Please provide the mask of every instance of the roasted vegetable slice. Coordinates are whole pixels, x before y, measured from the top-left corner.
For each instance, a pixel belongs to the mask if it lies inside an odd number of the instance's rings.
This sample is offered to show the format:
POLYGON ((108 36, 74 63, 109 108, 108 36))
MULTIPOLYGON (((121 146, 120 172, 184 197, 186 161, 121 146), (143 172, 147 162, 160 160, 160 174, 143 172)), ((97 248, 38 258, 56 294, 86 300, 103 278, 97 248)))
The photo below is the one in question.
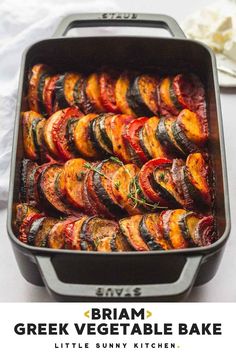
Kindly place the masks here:
POLYGON ((65 191, 68 201, 74 206, 82 210, 86 209, 85 208, 84 201, 82 197, 82 195, 83 185, 86 173, 88 170, 85 166, 86 161, 84 159, 78 158, 76 159, 72 159, 66 162, 64 166, 63 175, 65 187, 65 191))
POLYGON ((142 237, 145 242, 148 246, 150 250, 166 250, 171 248, 170 244, 165 240, 161 229, 159 225, 159 215, 157 214, 147 214, 142 217, 142 218, 139 225, 139 230, 142 237))
POLYGON ((124 139, 128 148, 134 152, 134 155, 132 152, 132 158, 133 162, 140 166, 141 165, 147 161, 151 157, 146 155, 140 143, 139 131, 143 128, 144 124, 148 121, 148 117, 142 117, 140 118, 132 120, 128 125, 127 125, 123 134, 124 139))
POLYGON ((165 211, 161 213, 160 217, 161 219, 161 223, 164 234, 164 236, 169 243, 170 243, 172 247, 176 249, 180 249, 187 248, 188 244, 184 237, 182 230, 180 226, 179 222, 181 219, 186 213, 187 212, 183 209, 177 209, 175 210, 165 211))
POLYGON ((35 169, 38 165, 34 162, 28 159, 23 159, 21 163, 21 172, 20 191, 20 200, 23 202, 29 202, 31 201, 29 190, 29 184, 30 178, 35 169))
POLYGON ((144 242, 142 237, 141 237, 139 229, 139 225, 142 219, 142 215, 135 215, 130 217, 122 219, 119 222, 120 229, 123 234, 124 235, 131 246, 133 248, 137 251, 148 251, 149 247, 147 246, 146 242, 144 242))
POLYGON ((215 227, 215 223, 214 218, 212 215, 208 215, 210 216, 203 217, 196 226, 196 227, 194 235, 194 242, 199 246, 208 246, 215 242, 217 238, 215 227))
POLYGON ((70 119, 73 118, 78 118, 83 116, 82 112, 77 108, 73 107, 69 107, 71 108, 66 108, 60 118, 53 124, 52 135, 53 140, 57 150, 62 160, 66 161, 75 157, 76 157, 76 154, 70 148, 67 137, 67 125, 70 119))
POLYGON ((81 216, 80 218, 72 222, 68 222, 68 226, 66 226, 66 230, 64 234, 65 238, 65 245, 67 249, 80 250, 81 250, 81 239, 80 234, 82 226, 85 220, 86 220, 90 217, 86 216, 81 216))
POLYGON ((177 140, 182 140, 184 145, 184 141, 187 140, 198 146, 203 146, 206 142, 208 138, 208 132, 206 132, 206 127, 203 127, 202 121, 200 117, 195 113, 187 109, 183 109, 180 113, 175 124, 175 130, 177 131, 177 135, 179 135, 179 139, 177 140))
POLYGON ((65 238, 65 230, 68 224, 75 223, 75 222, 77 219, 73 217, 71 217, 69 218, 64 220, 56 223, 52 228, 49 233, 47 237, 47 244, 49 248, 57 249, 61 249, 65 248, 66 241, 65 238))
POLYGON ((113 154, 112 137, 111 120, 112 122, 113 114, 103 114, 99 116, 99 129, 103 143, 105 149, 108 153, 113 154))
POLYGON ((127 240, 124 236, 119 230, 117 233, 113 235, 111 241, 110 240, 110 245, 112 252, 120 252, 129 251, 133 250, 127 240))
POLYGON ((93 199, 92 200, 92 195, 90 195, 90 193, 88 189, 88 182, 90 183, 91 178, 90 176, 91 170, 89 170, 89 171, 85 173, 84 181, 82 185, 82 200, 85 207, 85 210, 86 214, 91 215, 97 215, 98 213, 98 209, 97 211, 96 205, 93 199))
POLYGON ((114 154, 121 159, 124 163, 128 163, 131 161, 131 157, 127 147, 124 140, 123 134, 125 133, 125 129, 128 124, 134 119, 132 116, 124 115, 114 115, 112 119, 111 120, 111 138, 113 149, 114 154))
POLYGON ((156 116, 153 117, 149 118, 145 123, 143 129, 143 137, 144 143, 149 152, 149 153, 152 157, 153 158, 165 157, 169 158, 166 150, 157 138, 156 133, 157 129, 160 119, 156 116))
POLYGON ((153 173, 153 176, 151 176, 151 183, 152 183, 155 190, 159 191, 163 199, 165 199, 168 206, 179 207, 177 206, 184 205, 185 201, 182 199, 177 190, 173 181, 173 179, 171 173, 171 164, 167 163, 158 166, 153 173))
POLYGON ((170 167, 172 163, 172 161, 164 158, 159 158, 148 161, 145 165, 144 163, 143 167, 142 167, 138 176, 139 185, 142 190, 143 194, 149 198, 152 202, 157 203, 161 206, 165 206, 168 205, 168 198, 166 201, 166 195, 162 193, 163 192, 158 189, 160 188, 155 188, 155 184, 153 182, 153 175, 156 169, 158 168, 162 168, 167 166, 170 167))
POLYGON ((44 215, 41 213, 29 212, 31 213, 27 214, 22 223, 19 229, 19 232, 18 239, 22 242, 26 244, 28 243, 28 234, 31 226, 34 221, 38 219, 41 219, 44 215))
POLYGON ((73 93, 76 82, 78 81, 81 76, 80 74, 72 72, 68 72, 60 76, 56 83, 55 88, 55 92, 58 103, 60 108, 65 108, 69 106, 73 106, 75 102, 74 101, 74 97, 73 93))
POLYGON ((42 76, 49 73, 51 69, 47 65, 43 64, 35 64, 30 70, 29 74, 28 95, 28 102, 30 110, 32 110, 40 113, 39 100, 38 93, 39 83, 42 76))
POLYGON ((59 174, 63 171, 63 167, 58 164, 50 164, 43 170, 39 178, 38 188, 40 200, 41 204, 52 214, 56 214, 60 212, 67 215, 77 215, 78 213, 64 203, 61 199, 56 188, 56 181, 59 174))
POLYGON ((133 201, 130 197, 130 186, 131 182, 136 175, 138 174, 139 170, 139 169, 136 165, 132 164, 128 164, 118 168, 116 172, 114 174, 112 178, 112 190, 115 198, 119 205, 122 207, 131 215, 141 214, 141 210, 134 206, 134 202, 133 201))
POLYGON ((182 156, 186 155, 185 154, 185 153, 181 147, 177 142, 175 138, 173 133, 172 126, 175 123, 176 119, 175 117, 162 117, 159 122, 156 133, 157 139, 159 139, 160 143, 166 148, 167 152, 171 155, 176 154, 182 156))
POLYGON ((101 72, 99 76, 100 91, 101 97, 101 101, 103 106, 108 112, 121 113, 121 112, 118 107, 116 102, 115 89, 115 85, 118 78, 118 73, 112 70, 107 70, 102 72, 101 72))
POLYGON ((127 93, 127 99, 130 106, 137 116, 151 116, 158 113, 157 96, 157 90, 158 80, 153 76, 142 74, 144 75, 137 76, 134 80, 129 89, 127 93))
POLYGON ((18 231, 24 219, 31 214, 31 215, 35 214, 39 214, 39 210, 29 204, 25 203, 20 203, 16 205, 14 225, 17 231, 18 231))
POLYGON ((89 131, 89 126, 91 121, 97 117, 97 115, 92 113, 91 113, 80 118, 78 122, 77 122, 75 126, 74 137, 75 146, 79 153, 83 156, 89 158, 95 158, 99 157, 97 152, 94 148, 90 138, 89 131))
POLYGON ((101 126, 104 127, 104 123, 100 124, 101 120, 104 121, 104 116, 105 115, 101 114, 95 120, 91 121, 90 126, 90 137, 95 149, 99 151, 104 155, 111 155, 113 154, 113 150, 111 141, 107 134, 105 129, 101 129, 101 126))
POLYGON ((182 107, 178 101, 173 90, 172 84, 172 80, 174 80, 170 77, 166 77, 162 79, 159 88, 160 96, 161 100, 161 104, 165 103, 164 104, 165 108, 171 113, 175 115, 179 114, 178 113, 182 108, 182 107))
POLYGON ((102 219, 97 217, 90 217, 83 223, 80 234, 81 240, 81 249, 84 250, 96 250, 99 243, 103 238, 112 236, 117 233, 119 229, 118 224, 117 222, 109 220, 102 219))
POLYGON ((24 149, 26 156, 32 160, 36 160, 40 158, 39 150, 39 146, 35 144, 39 140, 35 140, 40 137, 37 134, 36 130, 36 126, 40 121, 44 121, 44 119, 39 113, 32 111, 28 111, 23 113, 22 117, 23 131, 23 139, 24 149))
POLYGON ((54 75, 45 83, 44 94, 44 102, 48 117, 49 116, 50 116, 57 110, 58 106, 58 105, 56 101, 55 90, 56 84, 60 76, 61 75, 54 75))
POLYGON ((99 78, 99 74, 95 73, 91 73, 87 79, 86 92, 88 98, 92 104, 95 109, 96 112, 105 112, 105 109, 102 104, 101 94, 100 89, 99 78))
POLYGON ((189 193, 196 202, 203 202, 207 205, 210 206, 212 202, 212 192, 209 183, 209 167, 202 154, 200 153, 195 153, 189 155, 186 161, 186 166, 184 170, 184 180, 186 184, 189 193))
POLYGON ((120 164, 114 160, 108 159, 110 160, 105 160, 100 163, 96 166, 96 170, 93 175, 93 179, 94 189, 101 202, 104 204, 113 215, 119 217, 124 216, 125 213, 123 208, 119 205, 113 193, 112 184, 112 178, 115 173, 120 166, 120 164))
POLYGON ((199 222, 201 219, 201 217, 195 213, 193 212, 188 212, 181 217, 179 221, 179 225, 182 231, 183 235, 188 243, 192 246, 196 246, 199 240, 195 239, 195 235, 196 227, 199 222))
POLYGON ((32 125, 33 134, 34 142, 37 153, 37 154, 39 157, 39 159, 43 159, 43 158, 45 154, 44 138, 43 136, 44 126, 46 122, 46 119, 36 118, 37 119, 33 120, 32 125))
POLYGON ((29 235, 30 235, 31 239, 31 242, 33 239, 34 246, 39 247, 47 247, 48 236, 50 232, 54 225, 58 223, 58 220, 54 218, 50 217, 46 217, 41 220, 41 223, 37 223, 37 224, 34 229, 34 224, 32 224, 29 235))
POLYGON ((48 150, 51 155, 55 158, 60 159, 61 157, 56 145, 55 141, 56 141, 53 135, 54 128, 58 123, 64 116, 65 113, 64 110, 59 110, 50 117, 46 122, 44 126, 44 129, 43 134, 45 143, 48 150))
POLYGON ((119 77, 116 82, 115 87, 115 93, 116 103, 119 110, 124 114, 130 115, 134 117, 136 117, 136 115, 129 105, 127 98, 127 93, 130 85, 131 79, 131 74, 127 72, 123 72, 119 77))

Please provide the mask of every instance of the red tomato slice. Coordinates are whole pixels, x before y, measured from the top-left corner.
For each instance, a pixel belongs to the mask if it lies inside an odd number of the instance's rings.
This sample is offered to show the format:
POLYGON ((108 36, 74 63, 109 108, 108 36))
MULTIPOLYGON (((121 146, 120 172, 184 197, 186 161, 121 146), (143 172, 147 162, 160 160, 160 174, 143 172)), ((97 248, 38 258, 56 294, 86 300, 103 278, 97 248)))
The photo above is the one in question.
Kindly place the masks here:
POLYGON ((76 107, 70 107, 63 110, 63 113, 60 119, 54 124, 52 134, 53 140, 57 150, 62 160, 66 161, 75 157, 76 157, 74 153, 73 152, 69 150, 68 144, 68 140, 66 136, 66 129, 68 120, 73 117, 74 118, 83 116, 83 113, 76 107))
POLYGON ((155 203, 159 203, 164 206, 166 205, 166 201, 162 198, 159 192, 153 189, 150 179, 151 174, 153 173, 156 168, 164 164, 168 164, 173 162, 172 161, 168 159, 164 158, 157 158, 151 160, 144 164, 140 171, 139 176, 139 184, 143 192, 151 201, 155 203))
POLYGON ((117 74, 111 71, 101 72, 99 79, 100 88, 101 100, 102 104, 104 107, 108 112, 121 113, 121 112, 118 107, 116 102, 115 89, 115 85, 118 78, 117 74))
POLYGON ((144 163, 149 160, 148 159, 148 158, 142 149, 141 145, 140 144, 139 133, 140 129, 144 126, 145 122, 150 118, 144 117, 140 117, 140 118, 132 120, 127 126, 124 132, 123 136, 125 140, 131 147, 140 160, 144 163))
POLYGON ((56 76, 52 76, 50 80, 47 83, 44 90, 44 95, 45 105, 48 116, 52 115, 54 111, 55 90, 55 86, 58 79, 59 79, 60 75, 54 75, 56 76))

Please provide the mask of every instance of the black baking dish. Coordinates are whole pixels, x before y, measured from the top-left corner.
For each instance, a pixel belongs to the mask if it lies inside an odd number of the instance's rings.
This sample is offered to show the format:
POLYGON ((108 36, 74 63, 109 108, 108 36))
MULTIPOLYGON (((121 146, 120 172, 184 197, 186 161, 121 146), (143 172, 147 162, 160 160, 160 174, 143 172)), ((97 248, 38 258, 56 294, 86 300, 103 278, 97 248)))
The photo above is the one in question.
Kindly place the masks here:
POLYGON ((161 15, 127 14, 84 14, 69 16, 63 20, 56 33, 56 37, 65 35, 71 27, 126 26, 167 28, 175 38, 146 37, 130 36, 55 38, 40 41, 31 46, 23 55, 20 77, 12 157, 7 226, 9 235, 21 273, 30 282, 37 285, 45 285, 58 301, 171 301, 182 300, 190 291, 193 286, 203 284, 209 281, 217 271, 230 230, 230 219, 223 131, 215 58, 210 50, 198 42, 186 39, 177 23, 170 17, 161 15), (26 245, 20 242, 13 233, 15 206, 18 200, 20 173, 20 162, 23 156, 20 112, 25 109, 24 94, 26 90, 27 74, 29 67, 40 62, 50 64, 58 70, 78 70, 85 71, 95 69, 103 65, 109 65, 121 67, 143 67, 152 66, 171 73, 187 71, 195 72, 205 84, 210 134, 209 150, 212 157, 216 181, 216 217, 218 233, 221 237, 213 245, 206 247, 167 251, 114 253, 109 254, 79 251, 43 249, 26 245))

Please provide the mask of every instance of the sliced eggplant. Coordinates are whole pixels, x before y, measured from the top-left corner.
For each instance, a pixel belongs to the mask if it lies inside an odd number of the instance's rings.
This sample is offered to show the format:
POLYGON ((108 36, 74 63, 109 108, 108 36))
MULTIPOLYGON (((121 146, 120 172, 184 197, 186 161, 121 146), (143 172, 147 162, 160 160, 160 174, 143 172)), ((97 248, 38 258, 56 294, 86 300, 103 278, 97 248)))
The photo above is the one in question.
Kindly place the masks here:
POLYGON ((44 76, 49 74, 51 70, 48 65, 42 64, 36 64, 30 69, 29 73, 28 94, 28 102, 30 110, 40 113, 41 113, 39 102, 38 90, 39 88, 40 80, 42 81, 40 86, 44 86, 44 81, 46 77, 47 76, 44 76), (43 80, 40 79, 42 78, 43 80))
POLYGON ((79 121, 75 124, 74 137, 75 146, 78 152, 79 153, 83 156, 87 158, 96 158, 99 156, 98 152, 94 149, 89 132, 89 126, 91 121, 97 117, 97 115, 92 113, 87 115, 86 115, 79 119, 79 121))
POLYGON ((30 236, 29 236, 35 247, 47 247, 48 245, 48 236, 50 232, 54 225, 58 223, 58 219, 57 219, 50 217, 46 217, 41 220, 41 224, 40 222, 36 224, 34 229, 34 225, 33 223, 30 230, 30 236))
POLYGON ((28 159, 23 159, 21 163, 20 176, 21 174, 20 191, 20 198, 21 202, 29 202, 29 190, 28 192, 29 184, 29 179, 34 170, 38 165, 34 162, 28 159))
MULTIPOLYGON (((42 224, 42 222, 47 218, 44 216, 40 218, 38 218, 32 222, 32 223, 27 236, 27 244, 31 245, 32 247, 34 244, 36 235, 38 231, 39 231, 42 224)), ((46 247, 46 244, 45 245, 46 247)))
POLYGON ((80 234, 81 240, 81 249, 84 250, 96 250, 99 243, 103 238, 112 236, 113 235, 117 232, 118 232, 119 226, 118 228, 118 223, 114 221, 102 219, 97 217, 90 217, 83 223, 80 234))
POLYGON ((171 248, 170 244, 165 240, 161 229, 159 225, 159 215, 157 214, 145 214, 142 218, 139 225, 139 230, 142 237, 144 241, 148 246, 150 250, 167 250, 171 248))
POLYGON ((177 142, 174 136, 172 129, 172 125, 175 123, 176 119, 175 117, 162 117, 159 122, 156 133, 157 140, 158 138, 160 142, 166 148, 167 152, 171 155, 175 154, 178 156, 185 156, 186 154, 177 142))
POLYGON ((159 88, 160 96, 162 106, 164 103, 164 107, 171 113, 175 115, 179 114, 178 113, 182 108, 183 107, 179 104, 177 99, 173 90, 172 84, 172 80, 174 80, 170 77, 166 77, 162 79, 159 88))
POLYGON ((102 114, 99 119, 99 128, 101 136, 102 139, 106 147, 108 153, 113 154, 112 137, 111 120, 112 122, 113 114, 102 114))
POLYGON ((39 197, 41 203, 48 212, 54 215, 60 213, 58 212, 68 215, 76 215, 79 213, 74 210, 65 204, 61 199, 56 189, 56 182, 58 174, 62 172, 63 168, 61 165, 53 163, 47 166, 42 172, 39 178, 38 187, 39 197))
POLYGON ((31 226, 34 221, 38 219, 40 219, 45 216, 41 213, 29 212, 31 213, 27 214, 22 223, 20 226, 19 230, 18 239, 22 242, 26 244, 28 243, 28 234, 31 226))
POLYGON ((120 229, 123 234, 132 248, 133 248, 137 251, 149 251, 149 249, 148 245, 144 241, 140 234, 140 230, 139 226, 142 219, 142 215, 135 215, 130 217, 122 219, 119 222, 120 229))
POLYGON ((62 76, 61 74, 55 85, 55 93, 56 99, 58 103, 59 107, 59 109, 62 109, 68 107, 68 103, 66 99, 65 100, 64 89, 64 85, 66 74, 63 74, 62 76))
POLYGON ((60 76, 56 83, 55 90, 56 97, 60 108, 65 108, 69 106, 73 106, 75 104, 74 100, 74 96, 73 93, 76 82, 80 79, 81 75, 77 73, 72 72, 68 72, 60 76))
POLYGON ((113 193, 112 186, 112 178, 115 173, 120 166, 118 162, 109 159, 103 161, 97 165, 95 173, 93 175, 93 179, 94 189, 97 195, 100 200, 114 216, 120 217, 125 215, 124 209, 119 205, 113 193))
POLYGON ((199 222, 201 219, 201 217, 197 214, 193 212, 188 212, 181 217, 179 221, 179 225, 182 231, 183 235, 188 243, 192 246, 199 246, 199 243, 197 239, 195 239, 195 235, 196 227, 199 222))
POLYGON ((85 113, 83 114, 88 114, 96 111, 96 110, 93 103, 89 98, 86 92, 87 82, 87 78, 83 77, 81 77, 77 82, 75 85, 74 90, 74 94, 75 104, 85 113))
POLYGON ((166 239, 174 249, 181 249, 186 248, 188 247, 188 243, 185 239, 181 228, 179 222, 181 219, 186 213, 187 212, 183 209, 175 209, 177 210, 173 210, 162 212, 160 217, 162 218, 161 223, 164 234, 164 236, 166 239))
POLYGON ((104 117, 103 115, 99 115, 95 120, 91 121, 90 126, 90 133, 91 141, 93 142, 94 146, 95 149, 99 151, 104 155, 112 155, 113 151, 111 142, 105 132, 100 129, 100 122, 103 118, 104 117), (105 139, 103 138, 105 135, 105 139), (108 142, 109 144, 106 143, 108 142))
POLYGON ((177 207, 181 205, 184 205, 184 201, 181 197, 176 188, 171 174, 171 166, 168 162, 168 164, 163 164, 156 168, 154 172, 152 177, 151 182, 155 190, 157 190, 161 195, 163 199, 165 199, 168 205, 173 207, 177 207))
POLYGON ((152 158, 167 157, 168 159, 168 155, 166 150, 160 142, 156 135, 157 128, 160 120, 161 119, 156 116, 154 116, 147 120, 148 121, 144 124, 143 131, 143 135, 142 133, 144 143, 150 154, 152 158))
POLYGON ((116 234, 112 235, 112 240, 111 238, 110 243, 111 251, 114 252, 119 252, 132 251, 133 249, 130 245, 127 240, 124 236, 119 230, 116 234))
POLYGON ((96 206, 88 189, 88 183, 91 178, 90 176, 91 170, 89 170, 89 171, 85 173, 84 180, 82 186, 82 198, 83 204, 85 207, 85 211, 87 215, 97 215, 98 212, 96 206))
POLYGON ((211 207, 212 201, 212 193, 211 188, 209 184, 209 166, 201 153, 195 153, 189 155, 186 161, 186 166, 184 170, 184 180, 187 187, 189 193, 192 198, 198 202, 203 203, 211 207))
POLYGON ((145 116, 149 117, 153 115, 158 113, 157 96, 157 92, 156 94, 158 84, 158 80, 153 76, 142 74, 144 75, 137 76, 133 81, 128 90, 127 95, 127 99, 130 106, 137 116, 145 116))
POLYGON ((36 142, 38 143, 38 140, 35 140, 39 137, 36 134, 36 126, 40 121, 44 121, 44 119, 39 113, 32 111, 28 111, 23 113, 22 117, 23 131, 23 140, 25 155, 32 160, 38 160, 40 157, 40 151, 36 142))
POLYGON ((67 141, 68 150, 75 154, 76 154, 76 150, 74 137, 75 133, 75 128, 77 123, 80 118, 72 117, 68 119, 66 127, 66 133, 65 137, 67 141))

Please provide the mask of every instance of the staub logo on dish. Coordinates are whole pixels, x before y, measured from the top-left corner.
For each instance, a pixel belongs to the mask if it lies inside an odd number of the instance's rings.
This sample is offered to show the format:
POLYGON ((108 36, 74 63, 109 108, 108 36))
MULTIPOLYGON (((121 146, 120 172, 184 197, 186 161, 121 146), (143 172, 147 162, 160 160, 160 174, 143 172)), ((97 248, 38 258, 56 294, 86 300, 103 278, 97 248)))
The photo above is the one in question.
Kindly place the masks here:
POLYGON ((137 19, 138 15, 134 13, 103 13, 102 16, 103 19, 123 19, 130 20, 137 19))
POLYGON ((137 287, 132 288, 112 287, 99 287, 97 288, 96 289, 96 296, 101 297, 138 297, 142 295, 142 293, 141 288, 137 287))

